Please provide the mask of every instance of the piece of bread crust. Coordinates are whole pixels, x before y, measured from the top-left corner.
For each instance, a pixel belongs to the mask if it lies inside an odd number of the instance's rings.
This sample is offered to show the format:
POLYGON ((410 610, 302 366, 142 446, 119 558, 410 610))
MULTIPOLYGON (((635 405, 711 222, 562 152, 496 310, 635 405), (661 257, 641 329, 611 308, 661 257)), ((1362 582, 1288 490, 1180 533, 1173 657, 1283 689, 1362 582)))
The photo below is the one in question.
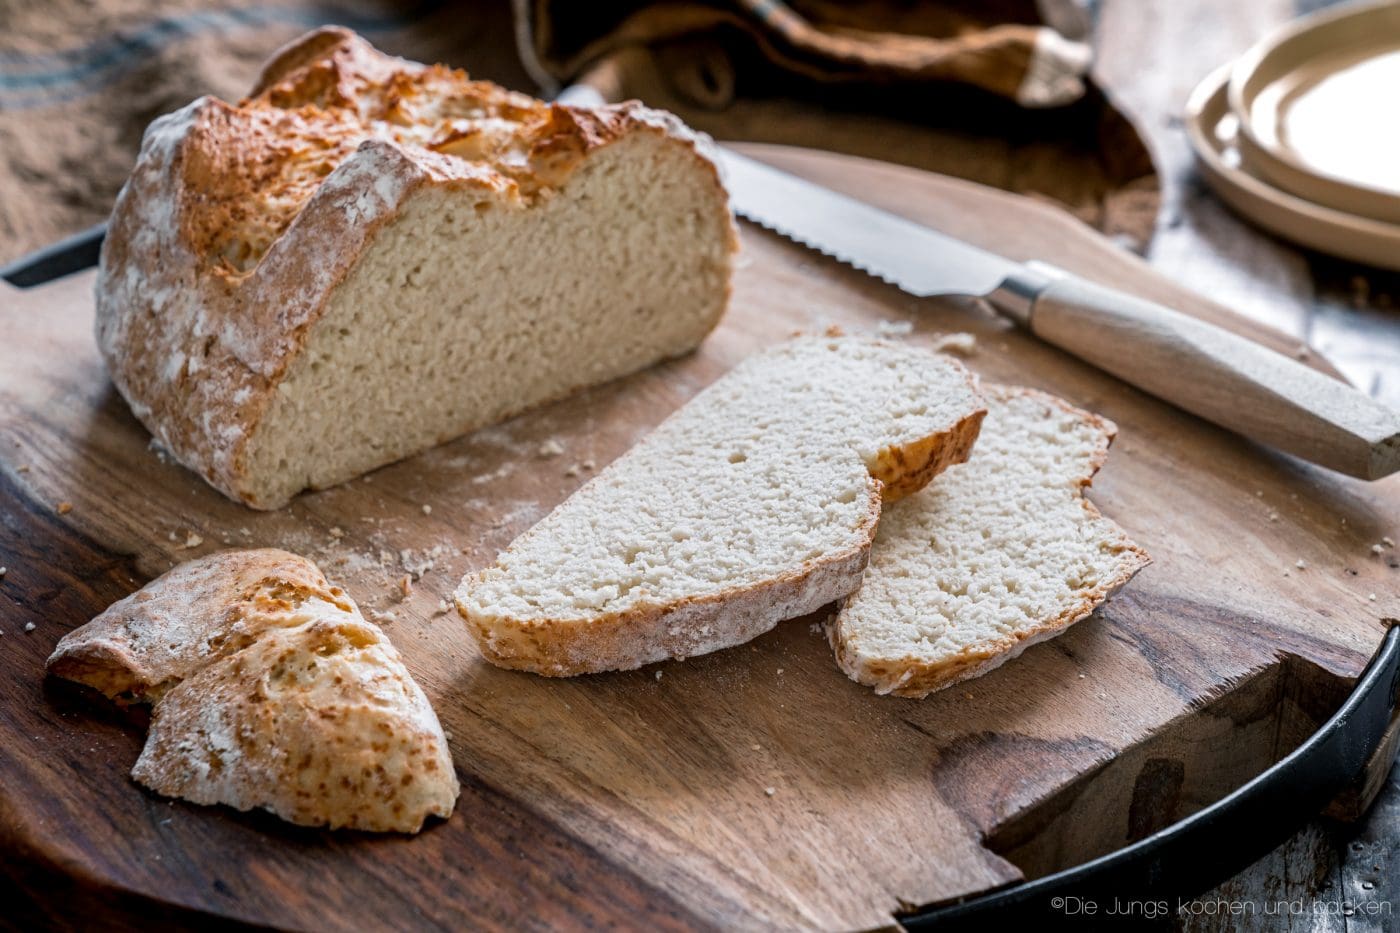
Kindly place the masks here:
POLYGON ((1018 387, 985 386, 989 410, 978 446, 966 464, 949 471, 919 494, 892 507, 883 520, 864 579, 825 627, 838 664, 851 678, 882 693, 915 699, 986 673, 1086 617, 1151 561, 1147 554, 1083 495, 1106 458, 1117 427, 1109 420, 1074 407, 1047 393, 1018 387), (1081 533, 1064 537, 1065 549, 1040 568, 992 566, 1015 558, 995 535, 1004 530, 1032 551, 1071 526, 1081 533), (1057 529, 1038 530, 1034 523, 1053 516, 1058 507, 1067 524, 1057 529), (1094 577, 1060 589, 1058 579, 1085 571, 1094 577), (994 630, 970 635, 955 629, 991 622, 994 630), (1018 433, 1030 423, 1047 432, 1039 438, 1018 433), (1039 616, 1017 617, 1029 608, 1043 610, 1039 616), (970 536, 944 546, 944 541, 964 532, 970 536), (1048 591, 1037 597, 1032 592, 1038 582, 1048 591), (1040 580, 1014 579, 1040 571, 1040 580), (1018 605, 1035 598, 1035 607, 1018 605))
POLYGON ((352 600, 306 559, 278 549, 219 552, 178 566, 61 639, 47 665, 50 674, 88 684, 116 701, 153 703, 151 728, 131 776, 156 792, 205 804, 225 804, 244 811, 258 806, 296 824, 377 831, 417 832, 429 815, 450 816, 459 790, 447 743, 435 713, 381 630, 364 620, 352 600))

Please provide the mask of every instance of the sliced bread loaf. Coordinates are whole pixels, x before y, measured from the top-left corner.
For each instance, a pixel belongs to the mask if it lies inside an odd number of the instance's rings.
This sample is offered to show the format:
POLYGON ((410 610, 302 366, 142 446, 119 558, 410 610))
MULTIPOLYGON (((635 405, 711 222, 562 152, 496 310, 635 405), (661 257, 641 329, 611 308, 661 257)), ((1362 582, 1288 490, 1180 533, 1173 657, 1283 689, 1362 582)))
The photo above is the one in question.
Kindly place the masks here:
POLYGON ((864 567, 884 499, 893 499, 917 490, 947 466, 966 459, 984 412, 973 378, 957 361, 908 345, 853 337, 808 337, 754 355, 702 393, 511 545, 491 567, 462 581, 456 605, 486 657, 498 665, 557 676, 636 667, 658 660, 694 656, 747 641, 787 618, 805 614, 853 590, 864 567))
POLYGON ((331 585, 311 562, 283 550, 224 551, 178 566, 61 639, 47 666, 50 673, 95 687, 116 701, 153 703, 150 731, 131 776, 156 792, 205 804, 221 803, 243 810, 260 807, 294 823, 377 831, 417 832, 429 815, 450 816, 459 790, 445 736, 430 704, 381 630, 365 620, 343 589, 331 585))
POLYGON ((234 106, 208 96, 155 121, 147 131, 135 169, 116 201, 96 287, 98 344, 114 382, 136 415, 170 452, 224 493, 257 508, 279 508, 301 489, 326 487, 516 413, 692 350, 716 324, 726 305, 736 240, 726 198, 705 140, 671 116, 633 103, 591 109, 548 104, 444 68, 389 57, 343 29, 326 28, 294 41, 267 66, 252 96, 234 106))
POLYGON ((1116 425, 1047 394, 1026 388, 986 387, 988 413, 976 448, 966 464, 948 471, 921 492, 889 507, 881 521, 870 562, 862 583, 827 627, 839 665, 854 679, 883 693, 916 698, 995 668, 1037 642, 1054 636, 1091 612, 1149 562, 1148 555, 1084 498, 1083 492, 1105 459, 1116 425))

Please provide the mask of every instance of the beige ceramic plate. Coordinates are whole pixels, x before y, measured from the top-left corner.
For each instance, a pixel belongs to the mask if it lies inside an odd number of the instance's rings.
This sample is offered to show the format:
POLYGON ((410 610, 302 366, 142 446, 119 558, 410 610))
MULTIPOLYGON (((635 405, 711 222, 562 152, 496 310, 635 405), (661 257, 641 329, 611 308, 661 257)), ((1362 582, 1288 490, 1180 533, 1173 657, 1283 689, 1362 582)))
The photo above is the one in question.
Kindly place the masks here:
POLYGON ((1241 120, 1238 148, 1245 166, 1255 175, 1295 195, 1341 211, 1400 224, 1400 1, 1346 4, 1300 19, 1263 40, 1237 62, 1229 78, 1228 106, 1241 120))
POLYGON ((1384 268, 1400 270, 1400 225, 1386 223, 1327 208, 1280 190, 1250 175, 1242 167, 1237 145, 1240 122, 1228 107, 1227 84, 1230 70, 1228 66, 1210 76, 1195 89, 1187 105, 1186 128, 1202 173, 1218 196, 1240 214, 1272 233, 1319 251, 1384 268))

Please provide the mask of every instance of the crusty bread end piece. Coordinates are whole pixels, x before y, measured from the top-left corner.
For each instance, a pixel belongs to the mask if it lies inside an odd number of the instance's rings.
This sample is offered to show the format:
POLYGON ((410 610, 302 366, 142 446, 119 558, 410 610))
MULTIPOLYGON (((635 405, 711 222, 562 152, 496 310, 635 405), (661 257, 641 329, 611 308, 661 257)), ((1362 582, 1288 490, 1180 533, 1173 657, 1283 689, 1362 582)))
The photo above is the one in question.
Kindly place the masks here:
POLYGON ((117 701, 154 703, 150 732, 131 776, 156 792, 205 804, 221 803, 243 810, 260 807, 296 824, 377 831, 417 832, 429 815, 450 816, 459 788, 445 738, 433 709, 382 632, 362 617, 352 600, 305 559, 278 549, 221 552, 178 566, 63 638, 48 662, 49 673, 92 686, 117 701))
POLYGON ((1035 390, 995 386, 984 388, 989 410, 977 445, 967 463, 948 471, 918 494, 888 508, 881 522, 864 580, 826 628, 839 665, 853 679, 882 693, 916 698, 989 671, 1089 614, 1150 561, 1146 553, 1084 498, 1084 491, 1105 459, 1116 425, 1035 390))
POLYGON ((753 356, 708 388, 512 544, 491 567, 464 580, 456 595, 458 608, 484 655, 495 664, 555 676, 634 668, 659 660, 694 656, 742 643, 772 628, 777 622, 816 610, 855 588, 865 565, 883 502, 913 492, 946 467, 967 459, 984 412, 973 378, 956 360, 907 344, 839 336, 800 338, 753 356))

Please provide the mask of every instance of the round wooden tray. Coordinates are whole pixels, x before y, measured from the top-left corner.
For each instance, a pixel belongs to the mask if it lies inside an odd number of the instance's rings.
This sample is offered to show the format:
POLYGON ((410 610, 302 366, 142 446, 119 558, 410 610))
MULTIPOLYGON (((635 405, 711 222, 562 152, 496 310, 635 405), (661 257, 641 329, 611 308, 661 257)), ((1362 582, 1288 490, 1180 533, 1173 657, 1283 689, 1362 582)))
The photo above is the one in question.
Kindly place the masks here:
MULTIPOLYGON (((1399 562, 1369 548, 1400 524, 1400 484, 1353 482, 1239 441, 1046 347, 966 302, 918 300, 746 225, 732 310, 698 353, 479 433, 271 513, 251 513, 159 456, 106 379, 92 344, 91 272, 0 298, 0 483, 4 693, 0 706, 0 850, 12 917, 33 920, 209 918, 296 928, 564 925, 871 928, 912 913, 1020 885, 1043 910, 1042 880, 1155 838, 1296 752, 1347 701, 1400 609, 1399 562), (1154 555, 1155 562, 1101 612, 990 675, 918 702, 877 696, 841 675, 811 617, 793 621, 741 648, 643 671, 552 681, 485 665, 440 599, 584 480, 572 464, 609 461, 740 358, 795 331, 862 330, 907 320, 917 341, 957 329, 978 338, 969 365, 988 380, 1036 385, 1116 420, 1120 437, 1090 496, 1154 555), (308 831, 267 817, 155 798, 128 779, 145 727, 84 690, 43 678, 43 661, 61 635, 171 565, 225 544, 286 546, 316 560, 366 608, 395 612, 386 630, 441 715, 464 787, 456 814, 414 838, 308 831), (397 601, 405 549, 412 564, 436 554, 406 600, 397 601), (562 458, 537 455, 550 437, 566 447, 562 458)), ((748 153, 1020 259, 1035 257, 1221 323, 1291 353, 1301 347, 1161 277, 1054 207, 976 185, 864 160, 776 147, 746 147, 748 153)), ((1303 819, 1316 809, 1315 793, 1275 819, 1303 819)), ((1370 750, 1371 732, 1345 730, 1352 752, 1370 750)))

